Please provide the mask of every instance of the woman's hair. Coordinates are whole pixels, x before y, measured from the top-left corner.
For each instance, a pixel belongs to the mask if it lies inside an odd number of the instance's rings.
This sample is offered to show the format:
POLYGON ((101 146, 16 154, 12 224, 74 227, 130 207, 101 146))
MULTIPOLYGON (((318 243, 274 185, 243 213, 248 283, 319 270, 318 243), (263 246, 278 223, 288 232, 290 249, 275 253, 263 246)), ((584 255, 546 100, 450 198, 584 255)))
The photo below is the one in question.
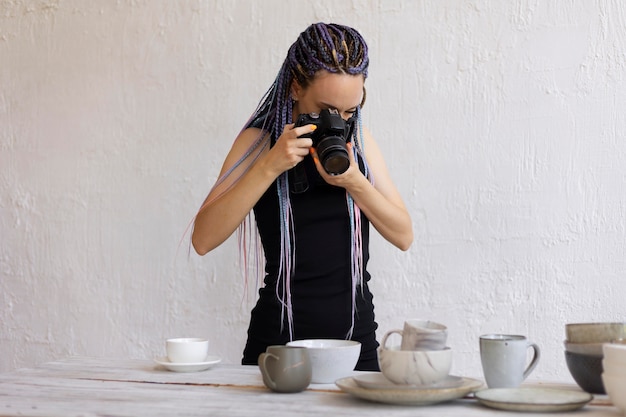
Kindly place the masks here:
MULTIPOLYGON (((274 82, 264 96, 246 127, 254 126, 269 132, 273 141, 277 140, 283 130, 284 125, 292 122, 292 111, 294 103, 290 93, 291 86, 294 80, 303 88, 307 88, 319 71, 323 70, 333 73, 338 73, 354 75, 361 75, 366 79, 369 62, 367 45, 361 35, 355 30, 347 26, 332 24, 317 23, 308 27, 289 48, 287 56, 274 82)), ((365 99, 365 89, 362 104, 365 99)))
MULTIPOLYGON (((307 88, 315 78, 316 74, 322 70, 334 73, 361 75, 366 79, 369 62, 367 44, 359 33, 351 27, 335 24, 315 23, 303 31, 291 46, 275 80, 260 101, 257 107, 243 129, 254 127, 262 130, 258 138, 241 158, 226 172, 217 181, 212 191, 216 191, 210 200, 204 200, 203 208, 228 191, 259 157, 264 149, 274 143, 282 133, 285 125, 293 122, 293 108, 295 104, 290 91, 294 79, 302 88, 307 88)), ((283 305, 283 314, 288 319, 290 338, 293 338, 293 321, 291 303, 290 281, 295 264, 293 243, 295 240, 290 199, 289 175, 285 172, 278 177, 276 184, 279 201, 282 243, 280 268, 276 286, 276 292, 283 305)), ((360 210, 346 191, 346 196, 352 232, 352 283, 353 303, 352 325, 346 337, 351 337, 354 321, 356 292, 358 285, 362 285, 363 273, 360 210)), ((260 246, 256 238, 256 248, 250 248, 250 234, 248 230, 253 226, 249 218, 239 228, 239 244, 247 282, 247 272, 248 252, 256 253, 256 266, 259 273, 260 246)), ((361 107, 365 100, 365 88, 361 103, 356 110, 358 128, 354 130, 352 141, 355 158, 362 153, 361 107)), ((363 159, 368 177, 367 165, 363 159)))

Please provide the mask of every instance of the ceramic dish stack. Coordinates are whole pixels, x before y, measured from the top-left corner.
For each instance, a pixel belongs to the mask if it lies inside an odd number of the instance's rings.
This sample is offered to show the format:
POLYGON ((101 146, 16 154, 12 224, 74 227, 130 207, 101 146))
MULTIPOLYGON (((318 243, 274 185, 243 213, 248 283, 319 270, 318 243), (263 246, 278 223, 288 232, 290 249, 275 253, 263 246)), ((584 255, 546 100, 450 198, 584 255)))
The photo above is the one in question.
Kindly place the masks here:
POLYGON ((621 411, 624 416, 626 414, 626 343, 622 341, 619 343, 604 344, 603 349, 604 356, 603 363, 603 367, 602 380, 607 393, 613 404, 621 411))
POLYGON ((573 378, 582 389, 589 393, 602 394, 606 393, 602 378, 603 366, 602 362, 604 357, 603 346, 604 344, 622 340, 626 337, 626 323, 620 322, 600 322, 596 323, 576 323, 566 324, 565 356, 567 366, 573 378))
POLYGON ((391 330, 385 334, 378 350, 378 360, 381 372, 363 374, 337 380, 336 385, 344 391, 364 400, 394 404, 411 405, 428 405, 460 398, 482 387, 482 381, 450 375, 452 359, 452 350, 446 346, 447 334, 447 326, 424 319, 411 319, 404 322, 404 329, 391 330), (401 346, 387 347, 387 341, 392 334, 402 335, 401 346))

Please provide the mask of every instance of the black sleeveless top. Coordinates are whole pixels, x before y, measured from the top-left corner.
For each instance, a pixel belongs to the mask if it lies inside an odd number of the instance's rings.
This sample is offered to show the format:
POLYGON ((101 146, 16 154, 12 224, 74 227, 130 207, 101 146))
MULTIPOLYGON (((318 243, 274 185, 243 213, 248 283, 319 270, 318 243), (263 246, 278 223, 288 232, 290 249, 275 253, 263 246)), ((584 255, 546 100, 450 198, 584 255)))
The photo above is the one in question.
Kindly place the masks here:
MULTIPOLYGON (((329 185, 321 177, 317 171, 310 154, 295 168, 306 172, 307 191, 290 193, 295 233, 295 268, 291 278, 294 340, 321 338, 346 339, 352 322, 351 233, 349 215, 345 189, 329 185)), ((281 318, 282 306, 277 296, 276 286, 281 254, 281 237, 277 189, 275 181, 254 207, 255 218, 265 253, 266 261, 264 287, 259 290, 259 300, 252 311, 247 343, 244 351, 243 364, 257 364, 258 355, 270 345, 287 343, 289 339, 289 325, 285 314, 281 328, 281 318)), ((369 220, 361 213, 362 240, 364 269, 363 288, 357 286, 355 321, 352 338, 362 343, 361 355, 356 370, 378 370, 376 328, 372 296, 367 285, 370 276, 366 269, 369 256, 369 220)))

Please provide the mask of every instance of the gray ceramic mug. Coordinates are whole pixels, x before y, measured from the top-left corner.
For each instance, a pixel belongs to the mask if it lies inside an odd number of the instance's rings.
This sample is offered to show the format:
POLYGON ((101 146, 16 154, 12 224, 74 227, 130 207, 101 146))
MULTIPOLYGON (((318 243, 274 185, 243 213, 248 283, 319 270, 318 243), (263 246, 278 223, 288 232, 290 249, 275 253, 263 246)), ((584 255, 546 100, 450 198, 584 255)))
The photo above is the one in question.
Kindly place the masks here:
POLYGON ((540 350, 537 344, 531 342, 524 336, 518 335, 491 334, 480 336, 480 352, 483 371, 486 383, 489 388, 516 388, 524 381, 537 365, 540 357, 540 350), (533 355, 527 366, 527 352, 530 347, 533 351, 533 355))
POLYGON ((312 374, 312 368, 307 348, 303 347, 295 347, 280 345, 268 346, 265 353, 260 354, 258 360, 258 364, 260 368, 264 384, 270 389, 276 392, 287 393, 300 392, 307 388, 311 382, 312 374))

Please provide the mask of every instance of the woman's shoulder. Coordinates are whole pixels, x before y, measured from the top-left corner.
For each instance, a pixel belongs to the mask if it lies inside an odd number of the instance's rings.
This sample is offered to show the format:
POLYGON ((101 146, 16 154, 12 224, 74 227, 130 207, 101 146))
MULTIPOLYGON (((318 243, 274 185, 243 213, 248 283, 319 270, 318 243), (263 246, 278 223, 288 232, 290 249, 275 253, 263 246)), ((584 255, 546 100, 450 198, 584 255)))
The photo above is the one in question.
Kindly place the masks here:
POLYGON ((378 184, 380 175, 388 176, 388 172, 383 154, 377 142, 374 138, 370 130, 363 126, 362 135, 362 151, 369 167, 373 173, 378 184))
POLYGON ((234 166, 238 166, 246 160, 252 161, 255 159, 253 155, 258 155, 259 153, 264 151, 265 146, 263 146, 264 142, 269 138, 269 134, 261 129, 249 127, 242 130, 237 136, 231 147, 222 167, 221 174, 225 173, 234 166))
POLYGON ((235 140, 233 147, 243 148, 247 148, 269 137, 269 133, 259 128, 253 127, 247 127, 242 130, 238 135, 235 140))
POLYGON ((360 127, 362 135, 360 135, 361 142, 361 146, 367 158, 372 154, 378 155, 380 152, 378 145, 371 132, 366 126, 360 127))

